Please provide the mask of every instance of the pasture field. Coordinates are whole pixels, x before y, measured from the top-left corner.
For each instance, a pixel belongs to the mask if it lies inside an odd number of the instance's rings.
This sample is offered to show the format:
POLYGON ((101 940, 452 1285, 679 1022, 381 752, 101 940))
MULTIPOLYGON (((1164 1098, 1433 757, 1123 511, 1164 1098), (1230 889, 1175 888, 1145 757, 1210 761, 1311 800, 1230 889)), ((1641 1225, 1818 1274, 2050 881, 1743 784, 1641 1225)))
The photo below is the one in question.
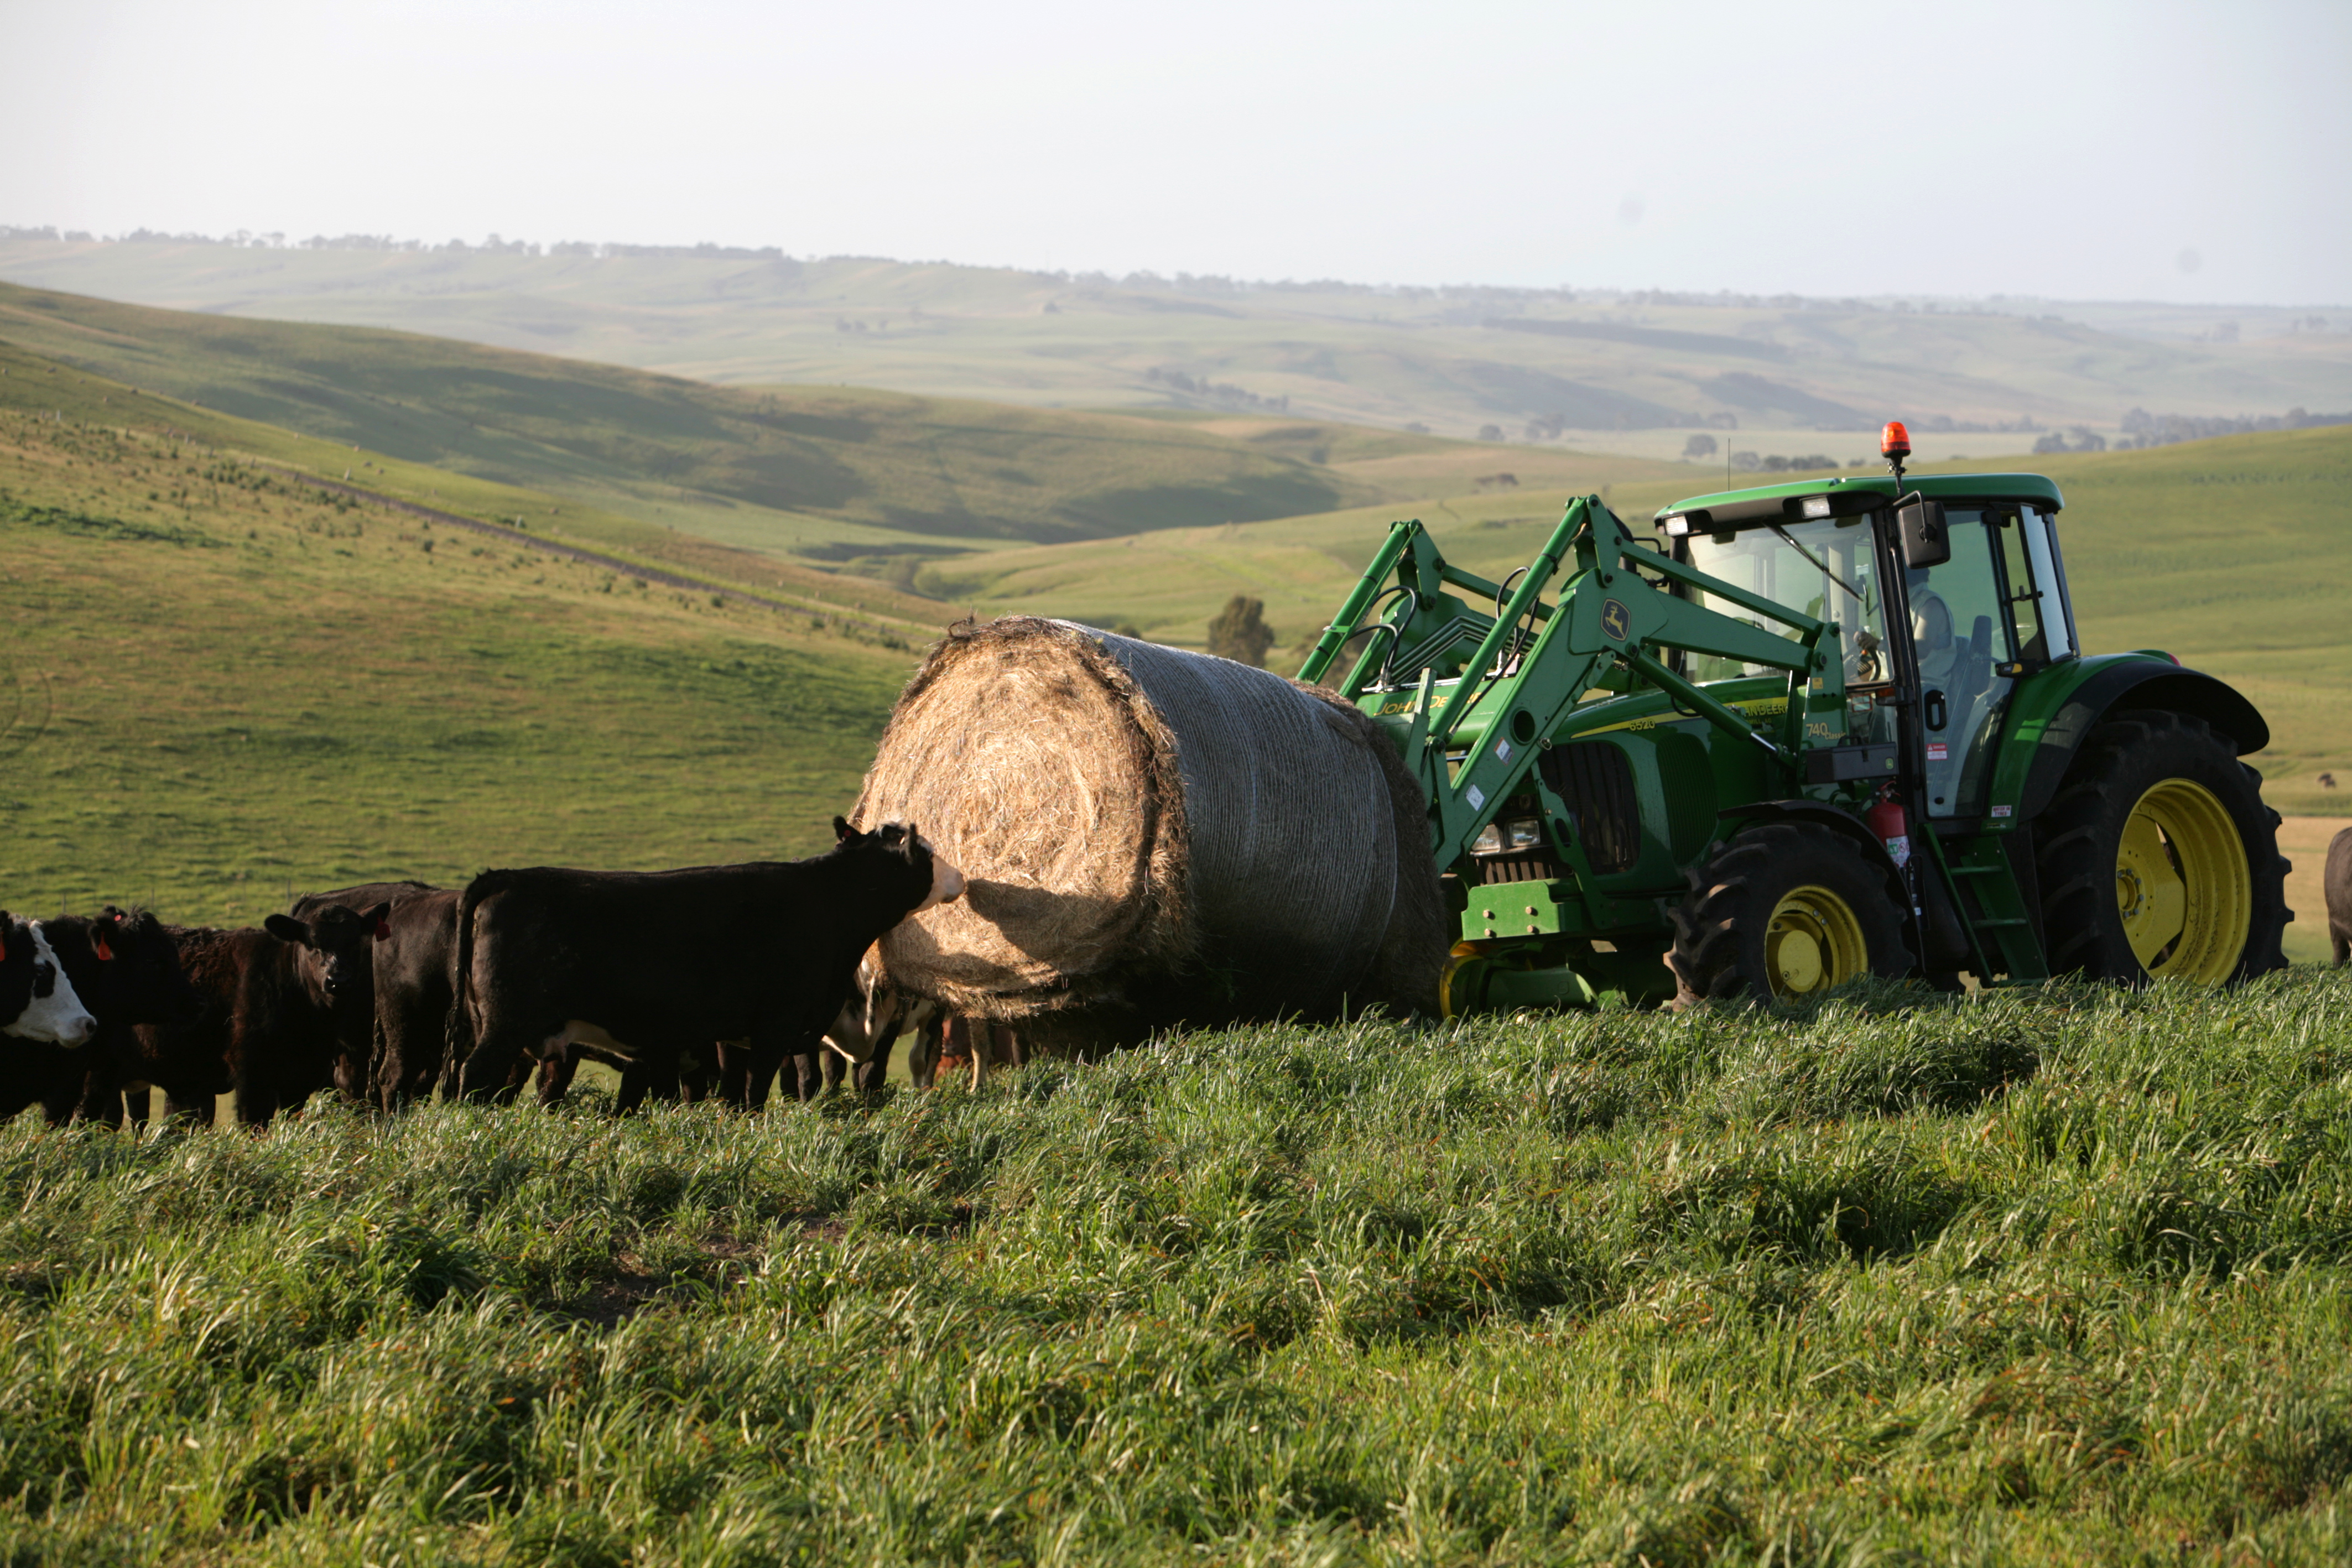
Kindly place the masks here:
POLYGON ((22 913, 142 902, 182 922, 253 923, 297 891, 393 876, 451 882, 493 864, 567 863, 650 867, 807 854, 830 842, 829 818, 853 802, 881 723, 912 662, 912 652, 810 630, 807 621, 678 591, 329 495, 187 435, 74 423, 0 408, 0 617, 9 631, 0 680, 0 901, 22 913))
POLYGON ((0 1129, 0 1552, 21 1563, 2324 1563, 2352 1553, 2352 982, 2300 969, 2228 995, 2052 990, 1970 1000, 1862 991, 1802 1011, 1528 1017, 1450 1027, 1272 1028, 1177 1038, 1089 1066, 1045 1062, 964 1089, 740 1116, 704 1106, 615 1120, 593 1093, 562 1113, 434 1106, 391 1123, 323 1107, 257 1136, 0 1129))

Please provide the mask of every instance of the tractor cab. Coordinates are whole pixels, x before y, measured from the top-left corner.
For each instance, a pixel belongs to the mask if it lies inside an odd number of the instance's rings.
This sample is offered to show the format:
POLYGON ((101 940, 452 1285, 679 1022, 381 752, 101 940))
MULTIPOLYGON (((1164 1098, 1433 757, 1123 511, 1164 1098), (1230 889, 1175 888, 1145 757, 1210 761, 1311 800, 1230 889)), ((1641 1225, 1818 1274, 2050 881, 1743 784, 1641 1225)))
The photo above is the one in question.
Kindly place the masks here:
MULTIPOLYGON (((1930 819, 1980 818, 1989 810, 1989 765, 2016 680, 2074 654, 2076 645, 2053 522, 2063 499, 2050 480, 2032 475, 1969 475, 1922 478, 1843 477, 1691 498, 1664 508, 1658 516, 1676 559, 1706 575, 1839 627, 1844 691, 1843 741, 1851 745, 1895 745, 1924 784, 1921 803, 1930 819), (1934 544, 1905 538, 1906 517, 1934 525, 1934 544)), ((1683 664, 1688 678, 1701 684, 1768 674, 1764 666, 1693 656, 1683 664)), ((1715 594, 1686 588, 1681 592, 1708 609, 1762 624, 1715 594)))

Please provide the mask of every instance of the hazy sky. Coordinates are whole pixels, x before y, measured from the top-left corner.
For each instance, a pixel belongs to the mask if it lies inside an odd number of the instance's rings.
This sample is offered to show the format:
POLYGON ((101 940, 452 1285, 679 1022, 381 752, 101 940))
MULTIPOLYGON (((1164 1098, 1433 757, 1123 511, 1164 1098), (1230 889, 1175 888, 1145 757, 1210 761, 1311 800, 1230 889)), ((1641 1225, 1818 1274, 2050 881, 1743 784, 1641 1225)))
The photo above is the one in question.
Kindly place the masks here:
POLYGON ((2231 4, 1791 4, 1163 3, 633 4, 310 0, 0 0, 0 224, 180 231, 703 242, 1055 268, 1394 281, 2343 304, 2352 301, 2352 0, 2237 0, 2231 4))

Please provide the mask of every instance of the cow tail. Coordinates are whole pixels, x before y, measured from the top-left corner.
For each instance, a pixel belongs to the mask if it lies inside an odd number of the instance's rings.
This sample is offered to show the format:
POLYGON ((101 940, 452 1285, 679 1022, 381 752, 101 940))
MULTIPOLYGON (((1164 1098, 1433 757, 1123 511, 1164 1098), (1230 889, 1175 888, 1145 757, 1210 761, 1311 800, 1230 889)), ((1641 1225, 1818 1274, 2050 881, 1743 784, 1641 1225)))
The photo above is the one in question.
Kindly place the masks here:
POLYGON ((494 871, 482 873, 471 881, 462 893, 457 912, 451 981, 452 999, 445 1028, 445 1078, 453 1084, 475 1045, 469 1000, 475 913, 479 904, 511 884, 512 873, 494 871))

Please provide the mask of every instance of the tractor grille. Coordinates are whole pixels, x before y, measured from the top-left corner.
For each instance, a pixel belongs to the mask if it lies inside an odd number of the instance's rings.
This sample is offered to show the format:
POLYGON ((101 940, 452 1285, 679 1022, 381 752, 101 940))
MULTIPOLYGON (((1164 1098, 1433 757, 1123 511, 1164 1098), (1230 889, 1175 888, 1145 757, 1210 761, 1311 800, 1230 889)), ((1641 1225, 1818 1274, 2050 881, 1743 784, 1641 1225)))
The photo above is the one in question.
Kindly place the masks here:
POLYGON ((1605 741, 1591 740, 1554 747, 1541 754, 1538 766, 1546 784, 1565 801, 1594 873, 1610 874, 1632 869, 1640 853, 1640 814, 1631 761, 1622 749, 1605 741))
POLYGON ((1510 855, 1482 855, 1477 858, 1480 884, 1486 885, 1516 882, 1553 880, 1564 874, 1562 865, 1549 853, 1536 854, 1523 852, 1510 855))

